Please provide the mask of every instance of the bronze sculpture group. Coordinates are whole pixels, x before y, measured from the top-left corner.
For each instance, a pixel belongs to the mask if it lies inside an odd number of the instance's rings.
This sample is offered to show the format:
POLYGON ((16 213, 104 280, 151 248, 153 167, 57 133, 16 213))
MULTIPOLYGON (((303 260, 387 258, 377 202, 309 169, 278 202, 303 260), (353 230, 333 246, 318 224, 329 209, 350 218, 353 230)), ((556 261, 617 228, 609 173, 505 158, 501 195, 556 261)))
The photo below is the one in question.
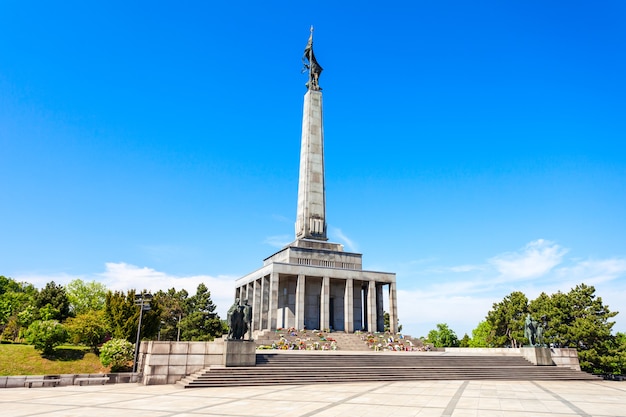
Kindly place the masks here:
MULTIPOLYGON (((233 340, 242 340, 251 328, 250 324, 252 317, 252 308, 245 300, 244 304, 240 304, 239 298, 236 298, 234 304, 229 309, 227 313, 227 320, 229 328, 228 339, 233 340)), ((251 340, 250 335, 247 339, 251 340)))
POLYGON ((540 323, 535 320, 528 313, 525 320, 524 332, 524 336, 528 339, 530 347, 544 347, 545 345, 543 340, 543 336, 544 326, 540 323))

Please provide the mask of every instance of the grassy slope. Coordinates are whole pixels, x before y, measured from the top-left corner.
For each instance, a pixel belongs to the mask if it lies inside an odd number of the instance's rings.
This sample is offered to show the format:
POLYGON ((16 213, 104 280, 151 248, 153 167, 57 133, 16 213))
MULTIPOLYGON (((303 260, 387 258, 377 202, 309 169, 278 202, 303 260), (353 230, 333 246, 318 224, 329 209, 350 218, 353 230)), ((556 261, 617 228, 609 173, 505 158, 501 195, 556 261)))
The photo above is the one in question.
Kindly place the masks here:
POLYGON ((39 352, 35 350, 33 346, 13 344, 0 344, 0 376, 17 375, 73 374, 82 373, 95 373, 108 372, 109 370, 101 365, 98 357, 94 354, 85 349, 69 346, 58 347, 55 351, 55 357, 51 358, 43 358, 39 352))

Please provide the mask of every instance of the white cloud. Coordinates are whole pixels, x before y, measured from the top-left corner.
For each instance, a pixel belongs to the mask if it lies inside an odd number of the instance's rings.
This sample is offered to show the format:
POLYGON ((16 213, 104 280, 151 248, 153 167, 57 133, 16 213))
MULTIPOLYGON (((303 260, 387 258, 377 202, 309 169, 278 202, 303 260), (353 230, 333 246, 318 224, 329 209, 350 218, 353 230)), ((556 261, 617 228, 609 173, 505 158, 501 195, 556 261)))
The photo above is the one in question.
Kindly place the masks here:
POLYGON ((53 281, 58 284, 64 285, 75 279, 79 278, 85 281, 95 281, 103 283, 107 288, 114 291, 143 290, 153 291, 166 290, 173 287, 178 290, 186 289, 191 295, 195 294, 198 285, 203 282, 210 291, 212 301, 216 304, 218 313, 222 318, 226 318, 226 312, 234 300, 235 284, 236 277, 226 276, 219 276, 215 277, 207 275, 176 276, 147 267, 140 267, 125 263, 111 263, 105 263, 105 272, 77 276, 66 274, 38 275, 26 275, 15 277, 15 280, 29 282, 39 288, 44 287, 46 283, 53 281))
POLYGON ((517 252, 509 252, 493 257, 487 261, 495 267, 500 274, 502 278, 515 280, 536 278, 545 275, 562 262, 563 256, 569 251, 556 244, 546 240, 540 239, 529 243, 521 250, 517 252))
POLYGON ((556 271, 556 275, 561 278, 565 278, 579 283, 583 281, 589 285, 593 285, 613 280, 625 274, 626 272, 626 259, 622 258, 612 258, 601 260, 589 260, 579 261, 573 265, 560 268, 556 271))
POLYGON ((339 242, 343 243, 347 250, 351 252, 358 252, 358 248, 356 243, 344 234, 341 229, 332 227, 330 231, 335 237, 339 242))
POLYGON ((431 293, 423 291, 414 291, 397 290, 398 302, 398 316, 404 332, 416 337, 426 336, 429 330, 435 329, 437 323, 447 323, 457 334, 460 339, 467 332, 471 337, 471 332, 479 322, 483 320, 493 303, 493 299, 488 296, 465 296, 458 294, 431 293))
POLYGON ((269 236, 262 242, 269 245, 273 247, 282 248, 288 244, 293 240, 291 236, 285 235, 276 235, 272 236, 269 236))
MULTIPOLYGON (((484 318, 494 302, 498 302, 513 291, 522 291, 530 299, 534 299, 542 292, 552 294, 558 291, 566 292, 581 283, 595 286, 597 295, 603 298, 613 311, 621 311, 626 315, 626 258, 622 257, 594 260, 564 258, 568 250, 552 242, 540 239, 529 243, 519 251, 500 254, 488 259, 486 263, 467 264, 450 267, 416 263, 408 270, 398 273, 398 304, 400 321, 405 331, 416 336, 425 335, 439 323, 447 323, 461 338, 464 332, 469 333, 484 318)), ((626 331, 626 323, 618 316, 614 331, 626 331)))

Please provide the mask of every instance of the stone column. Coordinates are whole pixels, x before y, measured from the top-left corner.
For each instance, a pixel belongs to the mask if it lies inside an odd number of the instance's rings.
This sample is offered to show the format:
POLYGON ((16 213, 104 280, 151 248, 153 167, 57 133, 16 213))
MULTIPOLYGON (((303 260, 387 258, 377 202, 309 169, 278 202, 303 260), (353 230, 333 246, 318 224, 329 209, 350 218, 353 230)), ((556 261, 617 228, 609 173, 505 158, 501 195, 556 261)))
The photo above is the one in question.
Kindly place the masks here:
POLYGON ((367 296, 367 327, 369 332, 376 332, 376 282, 372 280, 369 281, 367 296))
POLYGON ((299 274, 297 278, 296 290, 295 307, 295 326, 297 330, 304 329, 304 323, 305 301, 305 275, 299 274))
POLYGON ((389 305, 390 313, 389 311, 390 327, 390 331, 392 334, 398 332, 397 302, 396 288, 396 284, 397 283, 393 282, 389 284, 389 305))
POLYGON ((384 308, 383 291, 383 287, 381 283, 376 286, 376 307, 377 305, 376 314, 376 331, 384 331, 384 308))
POLYGON ((269 284, 268 280, 265 276, 261 276, 261 294, 260 317, 260 330, 268 329, 268 318, 269 284))
POLYGON ((273 271, 270 273, 269 294, 268 317, 268 329, 272 330, 276 329, 277 322, 278 300, 279 274, 273 271))
POLYGON ((349 278, 350 279, 346 279, 345 287, 344 300, 344 331, 350 333, 354 332, 354 322, 353 293, 353 279, 349 278))
POLYGON ((260 330, 261 328, 260 324, 261 322, 261 293, 262 295, 261 288, 261 281, 255 278, 253 285, 253 301, 252 305, 253 321, 253 331, 260 330))
POLYGON ((320 326, 322 331, 330 328, 330 280, 328 276, 322 277, 322 284, 320 300, 320 326))

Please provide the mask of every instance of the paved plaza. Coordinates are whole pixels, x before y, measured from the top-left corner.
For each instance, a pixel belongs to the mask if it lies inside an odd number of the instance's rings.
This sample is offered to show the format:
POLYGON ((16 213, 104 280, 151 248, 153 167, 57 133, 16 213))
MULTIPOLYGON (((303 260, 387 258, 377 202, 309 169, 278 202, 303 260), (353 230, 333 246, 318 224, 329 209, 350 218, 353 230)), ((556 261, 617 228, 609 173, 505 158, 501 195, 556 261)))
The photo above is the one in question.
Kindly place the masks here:
POLYGON ((174 385, 148 386, 133 384, 122 384, 36 388, 9 388, 0 390, 0 417, 49 416, 97 417, 102 416, 154 417, 219 416, 296 416, 300 417, 361 416, 383 417, 422 416, 480 417, 579 416, 626 416, 626 382, 599 382, 577 381, 556 382, 532 381, 446 381, 378 382, 347 384, 279 385, 256 387, 184 389, 174 385))

